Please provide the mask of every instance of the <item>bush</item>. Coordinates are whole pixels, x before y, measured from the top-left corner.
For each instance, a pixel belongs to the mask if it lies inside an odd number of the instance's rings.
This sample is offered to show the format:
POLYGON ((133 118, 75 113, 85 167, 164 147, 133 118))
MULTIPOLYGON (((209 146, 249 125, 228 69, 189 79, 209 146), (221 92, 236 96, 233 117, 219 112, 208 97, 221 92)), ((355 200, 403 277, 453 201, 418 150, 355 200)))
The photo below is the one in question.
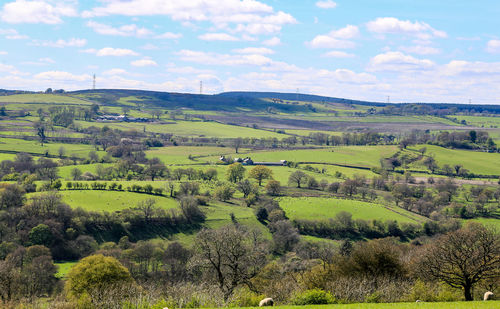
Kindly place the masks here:
POLYGON ((311 289, 313 290, 308 290, 297 295, 292 301, 292 305, 307 305, 332 304, 336 302, 336 300, 331 293, 324 291, 320 289, 311 289))

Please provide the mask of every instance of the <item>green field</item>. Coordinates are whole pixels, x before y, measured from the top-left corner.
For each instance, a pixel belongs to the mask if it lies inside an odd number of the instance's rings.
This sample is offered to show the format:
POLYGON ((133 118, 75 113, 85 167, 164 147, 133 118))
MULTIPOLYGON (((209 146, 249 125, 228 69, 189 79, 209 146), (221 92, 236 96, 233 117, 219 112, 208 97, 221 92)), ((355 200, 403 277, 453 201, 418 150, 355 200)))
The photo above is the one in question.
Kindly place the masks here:
POLYGON ((44 94, 16 94, 18 95, 0 96, 0 102, 11 103, 62 103, 69 104, 88 105, 93 104, 84 100, 78 99, 78 98, 66 95, 44 94))
POLYGON ((163 123, 111 123, 93 122, 75 121, 75 123, 82 127, 88 127, 92 126, 101 127, 106 126, 126 131, 132 129, 141 132, 145 129, 147 132, 171 134, 187 137, 208 137, 231 138, 238 138, 236 137, 249 138, 253 137, 260 138, 276 138, 280 139, 287 136, 286 135, 264 130, 250 128, 223 124, 215 122, 191 121, 186 121, 176 120, 175 122, 163 123))
MULTIPOLYGON (((498 309, 500 306, 500 301, 490 301, 486 302, 482 301, 475 301, 471 302, 435 302, 403 303, 375 303, 371 304, 367 303, 345 304, 321 305, 293 306, 277 306, 273 308, 286 309, 295 309, 302 308, 307 309, 311 308, 318 309, 384 309, 388 308, 393 309, 498 309)), ((248 309, 252 308, 256 309, 260 307, 244 307, 248 309)))
POLYGON ((156 201, 156 205, 165 209, 175 208, 178 206, 177 201, 171 198, 124 191, 110 191, 88 190, 71 190, 69 191, 60 191, 63 201, 74 208, 79 207, 89 211, 103 211, 112 212, 122 210, 128 208, 132 208, 136 207, 138 203, 147 199, 153 199, 156 201))
MULTIPOLYGON (((63 147, 65 150, 67 156, 71 156, 86 157, 90 151, 94 151, 95 149, 92 145, 78 144, 49 143, 45 143, 42 147, 38 141, 33 141, 17 139, 7 138, 0 138, 0 150, 23 152, 38 154, 42 155, 47 152, 51 155, 57 155, 59 148, 63 147)), ((96 152, 101 156, 105 155, 107 153, 100 151, 96 152)))
POLYGON ((185 146, 168 146, 170 147, 153 148, 145 152, 148 158, 156 157, 162 160, 166 164, 187 164, 185 165, 204 163, 207 156, 218 156, 231 154, 232 156, 235 152, 234 148, 228 147, 207 147, 185 146), (189 155, 196 157, 189 160, 189 155))
MULTIPOLYGON (((285 160, 293 162, 307 162, 330 163, 342 164, 369 167, 375 167, 380 166, 380 159, 389 157, 397 151, 397 146, 346 146, 332 147, 317 149, 286 150, 243 153, 238 157, 250 157, 255 161, 260 161, 277 162, 281 160, 285 160)), ((212 158, 213 161, 219 158, 212 158)))
MULTIPOLYGON (((488 153, 475 151, 451 149, 430 145, 419 145, 408 148, 413 149, 419 149, 423 147, 427 148, 426 155, 432 155, 435 159, 438 165, 441 167, 446 163, 452 167, 457 164, 462 165, 471 172, 484 175, 500 175, 500 153, 488 153)), ((417 166, 425 169, 420 161, 417 166)))
POLYGON ((466 121, 468 125, 479 127, 492 128, 499 128, 500 126, 500 117, 494 117, 474 116, 452 116, 453 118, 457 118, 458 122, 459 121, 465 120, 466 121))
POLYGON ((323 220, 336 217, 334 216, 343 211, 348 212, 352 214, 353 219, 359 219, 370 220, 374 219, 381 220, 395 220, 401 223, 402 222, 416 223, 421 222, 426 219, 417 215, 399 208, 394 209, 378 204, 354 200, 349 200, 329 198, 305 197, 294 198, 288 197, 279 198, 280 204, 290 219, 298 219, 323 220))
POLYGON ((78 262, 55 262, 57 263, 53 263, 58 267, 58 272, 56 273, 56 277, 59 278, 65 278, 65 276, 69 273, 70 269, 78 262))

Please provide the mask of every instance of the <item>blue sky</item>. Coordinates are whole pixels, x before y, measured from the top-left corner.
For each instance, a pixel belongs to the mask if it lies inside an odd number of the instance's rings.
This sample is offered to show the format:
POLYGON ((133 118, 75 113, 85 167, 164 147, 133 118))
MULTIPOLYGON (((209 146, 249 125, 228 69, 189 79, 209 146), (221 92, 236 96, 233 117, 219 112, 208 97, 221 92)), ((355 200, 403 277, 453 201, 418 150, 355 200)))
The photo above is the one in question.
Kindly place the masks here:
POLYGON ((43 90, 47 88, 73 90, 91 88, 93 74, 97 75, 97 88, 124 88, 199 93, 199 82, 203 80, 203 93, 208 94, 237 90, 299 92, 339 97, 379 101, 404 102, 500 103, 500 2, 493 0, 471 1, 451 0, 326 0, 318 1, 268 0, 0 0, 0 88, 12 89, 43 90))

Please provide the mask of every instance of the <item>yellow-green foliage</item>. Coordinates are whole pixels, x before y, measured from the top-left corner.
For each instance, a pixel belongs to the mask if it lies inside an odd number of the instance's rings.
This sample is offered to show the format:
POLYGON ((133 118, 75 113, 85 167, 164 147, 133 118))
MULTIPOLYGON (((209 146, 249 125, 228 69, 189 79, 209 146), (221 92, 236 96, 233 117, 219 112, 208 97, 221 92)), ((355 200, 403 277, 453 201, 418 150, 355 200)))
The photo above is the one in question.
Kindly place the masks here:
POLYGON ((118 284, 123 284, 132 283, 134 281, 129 272, 115 257, 106 257, 101 254, 85 257, 74 266, 73 266, 68 275, 68 279, 66 283, 66 289, 70 295, 78 298, 94 290, 102 291, 118 284))

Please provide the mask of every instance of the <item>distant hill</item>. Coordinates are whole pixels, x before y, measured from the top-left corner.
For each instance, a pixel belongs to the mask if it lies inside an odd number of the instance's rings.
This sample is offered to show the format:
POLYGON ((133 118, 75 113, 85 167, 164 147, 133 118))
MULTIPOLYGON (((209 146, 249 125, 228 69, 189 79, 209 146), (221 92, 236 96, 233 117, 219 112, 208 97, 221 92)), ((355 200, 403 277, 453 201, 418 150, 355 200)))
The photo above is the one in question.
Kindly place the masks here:
POLYGON ((296 93, 265 92, 236 92, 226 92, 219 94, 219 96, 228 97, 242 97, 257 98, 261 99, 264 98, 272 98, 290 101, 322 102, 332 103, 353 104, 365 105, 376 106, 383 106, 388 105, 385 103, 375 102, 354 100, 342 98, 329 97, 316 95, 296 93))

